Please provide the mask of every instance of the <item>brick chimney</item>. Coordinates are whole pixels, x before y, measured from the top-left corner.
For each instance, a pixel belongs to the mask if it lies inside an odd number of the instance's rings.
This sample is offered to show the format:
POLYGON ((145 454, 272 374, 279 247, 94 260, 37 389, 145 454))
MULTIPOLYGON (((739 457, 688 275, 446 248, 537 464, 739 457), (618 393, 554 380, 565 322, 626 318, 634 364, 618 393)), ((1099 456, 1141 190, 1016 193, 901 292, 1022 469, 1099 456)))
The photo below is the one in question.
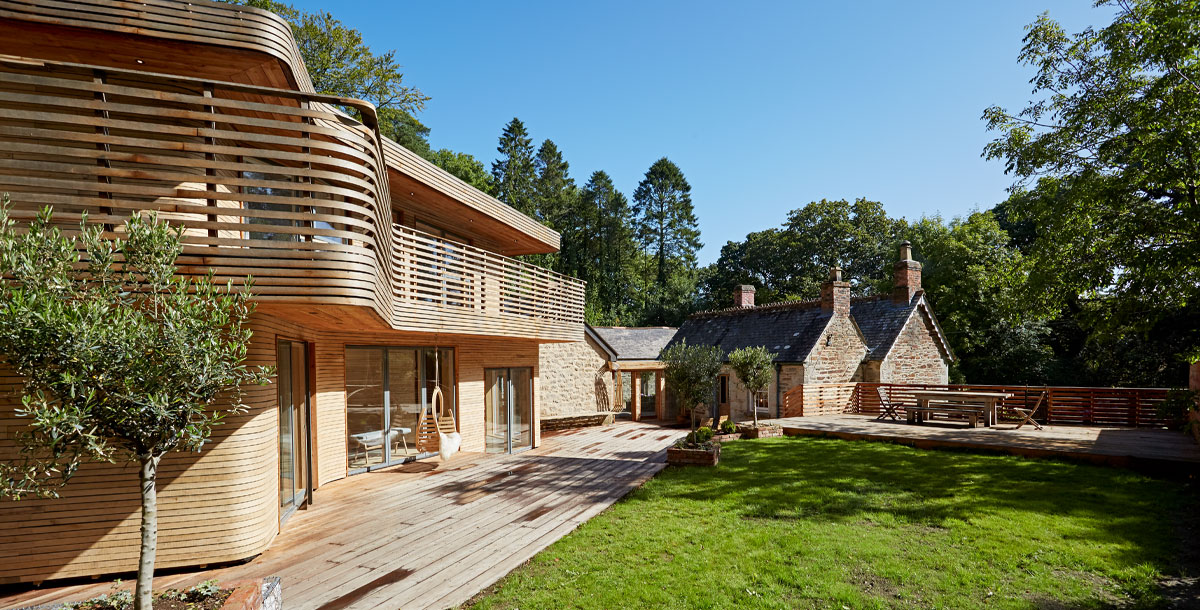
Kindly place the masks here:
POLYGON ((835 313, 849 315, 850 307, 850 284, 842 280, 842 270, 838 267, 831 267, 829 279, 821 285, 820 300, 822 310, 835 313))
POLYGON ((893 301, 899 304, 906 304, 911 303, 912 299, 917 292, 921 290, 921 271, 922 267, 920 263, 912 259, 912 249, 911 242, 905 240, 900 246, 900 260, 894 264, 894 285, 892 295, 893 301))
POLYGON ((741 308, 751 308, 755 307, 755 294, 756 290, 753 285, 740 285, 735 289, 734 296, 735 306, 741 308))

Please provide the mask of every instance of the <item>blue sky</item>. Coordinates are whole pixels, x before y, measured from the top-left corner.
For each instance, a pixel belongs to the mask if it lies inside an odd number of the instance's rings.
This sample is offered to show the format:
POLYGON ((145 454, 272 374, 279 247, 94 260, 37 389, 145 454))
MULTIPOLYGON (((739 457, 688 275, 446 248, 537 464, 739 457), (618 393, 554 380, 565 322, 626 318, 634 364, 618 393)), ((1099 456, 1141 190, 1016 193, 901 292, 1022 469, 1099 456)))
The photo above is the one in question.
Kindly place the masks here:
POLYGON ((1110 22, 1110 9, 1094 9, 1090 0, 1031 0, 918 2, 657 2, 375 2, 300 0, 297 9, 325 9, 361 32, 375 51, 395 49, 409 83, 433 98, 419 118, 432 129, 431 145, 471 153, 490 166, 501 129, 515 115, 527 124, 536 145, 546 138, 554 139, 569 161, 574 179, 582 185, 594 170, 604 169, 628 196, 652 161, 666 155, 682 168, 690 182, 705 247, 699 262, 713 262, 726 242, 781 223, 789 211, 813 200, 864 197, 881 201, 892 216, 960 215, 1001 202, 1011 181, 999 162, 985 162, 979 154, 990 137, 978 117, 992 103, 1018 109, 1029 99, 1031 70, 1016 63, 1025 26, 1046 10, 1072 32, 1110 22))

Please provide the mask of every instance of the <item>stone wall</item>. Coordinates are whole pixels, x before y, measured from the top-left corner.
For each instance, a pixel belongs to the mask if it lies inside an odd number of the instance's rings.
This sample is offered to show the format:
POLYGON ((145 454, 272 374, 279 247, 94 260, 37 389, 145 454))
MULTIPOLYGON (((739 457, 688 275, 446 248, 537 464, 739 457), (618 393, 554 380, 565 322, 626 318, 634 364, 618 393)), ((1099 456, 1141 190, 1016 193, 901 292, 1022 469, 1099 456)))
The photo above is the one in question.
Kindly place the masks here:
POLYGON ((803 384, 840 383, 851 381, 857 373, 861 363, 868 350, 859 331, 850 316, 836 311, 824 332, 819 338, 803 369, 803 384))
POLYGON ((612 375, 607 371, 607 361, 601 349, 590 338, 586 337, 584 341, 565 343, 544 344, 540 346, 539 359, 540 384, 539 411, 543 418, 609 411, 612 403, 613 385, 612 375))
POLYGON ((886 358, 880 366, 879 381, 886 383, 948 384, 948 363, 939 347, 931 319, 919 309, 909 319, 886 358))

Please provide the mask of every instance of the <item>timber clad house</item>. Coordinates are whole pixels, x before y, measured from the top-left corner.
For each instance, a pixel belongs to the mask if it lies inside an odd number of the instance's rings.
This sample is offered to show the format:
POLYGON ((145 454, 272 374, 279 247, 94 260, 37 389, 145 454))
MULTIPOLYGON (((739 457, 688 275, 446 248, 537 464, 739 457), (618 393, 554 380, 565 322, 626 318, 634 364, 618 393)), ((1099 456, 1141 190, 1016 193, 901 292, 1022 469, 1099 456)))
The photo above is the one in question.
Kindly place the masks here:
MULTIPOLYGON (((559 235, 380 135, 373 106, 360 101, 315 94, 287 22, 266 11, 203 0, 118 3, 101 0, 59 0, 52 3, 0 0, 0 193, 11 193, 14 219, 27 222, 43 206, 53 206, 56 222, 73 229, 83 214, 117 232, 130 214, 152 211, 185 231, 179 272, 238 282, 253 275, 256 305, 248 364, 277 367, 276 383, 246 388, 247 412, 227 418, 201 453, 166 455, 159 469, 157 568, 193 567, 248 559, 265 551, 295 510, 312 503, 314 490, 337 480, 437 454, 439 430, 461 432, 463 452, 514 453, 540 445, 542 420, 627 410, 636 418, 672 419, 659 352, 674 340, 718 345, 725 351, 758 344, 778 353, 776 382, 757 402, 766 412, 777 413, 778 395, 799 384, 857 380, 944 383, 951 355, 920 286, 920 266, 904 251, 892 297, 851 300, 850 289, 835 273, 818 302, 754 307, 752 287, 740 290, 738 308, 694 315, 678 329, 591 328, 584 325, 584 283, 516 260, 514 256, 558 251, 559 235)), ((0 585, 134 571, 138 558, 140 505, 136 466, 89 463, 62 490, 61 499, 0 502, 0 585)), ((15 459, 21 380, 0 367, 0 459, 15 459)), ((726 374, 720 397, 725 408, 748 409, 748 398, 726 374)))
MULTIPOLYGON (((314 490, 334 480, 437 453, 437 429, 461 431, 465 452, 517 452, 539 444, 539 345, 583 341, 583 283, 511 258, 558 250, 559 235, 379 135, 374 110, 368 103, 315 94, 287 23, 266 11, 200 0, 146 0, 135 4, 85 0, 50 3, 0 2, 0 192, 11 193, 15 219, 24 221, 48 204, 63 227, 77 226, 81 213, 118 229, 131 213, 152 210, 186 231, 180 272, 200 275, 213 268, 219 281, 254 276, 257 307, 248 364, 277 366, 277 384, 247 388, 248 413, 228 418, 201 454, 168 454, 159 474, 159 569, 248 559, 266 549, 294 510, 310 501, 314 490), (445 404, 432 403, 434 387, 441 387, 445 404)), ((137 563, 139 510, 136 467, 100 464, 84 468, 62 491, 62 499, 0 502, 0 584, 133 571, 137 563)), ((0 460, 13 458, 20 385, 11 372, 0 370, 0 460)))

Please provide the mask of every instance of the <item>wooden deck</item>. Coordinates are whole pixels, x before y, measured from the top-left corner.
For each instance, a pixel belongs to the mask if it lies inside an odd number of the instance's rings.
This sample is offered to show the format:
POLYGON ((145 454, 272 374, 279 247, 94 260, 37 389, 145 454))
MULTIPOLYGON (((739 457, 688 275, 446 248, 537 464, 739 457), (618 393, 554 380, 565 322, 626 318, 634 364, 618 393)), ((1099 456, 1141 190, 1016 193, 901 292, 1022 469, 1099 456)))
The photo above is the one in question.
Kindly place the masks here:
POLYGON ((902 421, 876 420, 874 416, 854 415, 825 415, 767 420, 782 426, 787 436, 827 436, 853 440, 867 440, 891 442, 923 448, 947 448, 978 449, 1025 456, 1055 458, 1135 468, 1151 472, 1176 475, 1200 473, 1200 447, 1184 434, 1166 429, 1092 426, 1049 425, 1040 431, 1028 425, 1016 430, 1014 424, 1003 423, 989 428, 966 428, 964 423, 940 422, 912 425, 902 421))
MULTIPOLYGON (((220 569, 157 577, 156 589, 186 586, 214 577, 224 581, 281 576, 285 606, 288 610, 371 608, 444 608, 459 605, 631 491, 664 467, 665 448, 683 432, 643 423, 623 422, 611 426, 580 429, 546 435, 541 448, 521 454, 500 456, 460 455, 444 464, 425 461, 348 478, 325 486, 316 493, 314 507, 294 514, 267 552, 248 563, 220 569)), ((109 591, 111 582, 0 593, 0 607, 7 608, 84 599, 109 591)))

